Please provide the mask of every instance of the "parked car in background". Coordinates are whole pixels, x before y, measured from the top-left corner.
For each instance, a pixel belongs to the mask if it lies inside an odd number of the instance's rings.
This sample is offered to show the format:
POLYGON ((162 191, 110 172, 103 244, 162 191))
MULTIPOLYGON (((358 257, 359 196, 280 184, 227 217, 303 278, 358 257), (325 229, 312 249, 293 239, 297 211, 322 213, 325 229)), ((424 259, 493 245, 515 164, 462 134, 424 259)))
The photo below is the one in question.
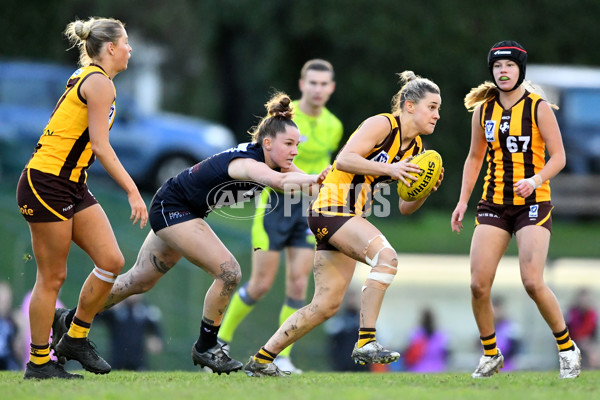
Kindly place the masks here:
POLYGON ((527 65, 526 79, 541 87, 549 101, 561 107, 555 113, 560 127, 567 159, 566 166, 551 182, 553 204, 555 208, 552 214, 579 218, 600 217, 600 68, 557 65, 534 65, 527 65))
MULTIPOLYGON (((149 190, 154 190, 167 179, 183 169, 235 144, 235 138, 231 130, 219 124, 195 117, 163 112, 144 113, 139 110, 134 99, 121 90, 117 90, 116 118, 110 133, 110 141, 121 162, 140 187, 149 190)), ((57 101, 64 91, 67 80, 75 68, 46 63, 5 60, 0 61, 0 165, 5 173, 12 171, 20 172, 31 155, 57 101)), ((96 162, 89 170, 90 174, 107 174, 96 162)))
POLYGON ((526 79, 541 87, 548 97, 549 101, 561 107, 555 113, 561 129, 567 158, 566 172, 574 174, 600 174, 600 68, 572 66, 546 65, 534 65, 527 65, 526 79))

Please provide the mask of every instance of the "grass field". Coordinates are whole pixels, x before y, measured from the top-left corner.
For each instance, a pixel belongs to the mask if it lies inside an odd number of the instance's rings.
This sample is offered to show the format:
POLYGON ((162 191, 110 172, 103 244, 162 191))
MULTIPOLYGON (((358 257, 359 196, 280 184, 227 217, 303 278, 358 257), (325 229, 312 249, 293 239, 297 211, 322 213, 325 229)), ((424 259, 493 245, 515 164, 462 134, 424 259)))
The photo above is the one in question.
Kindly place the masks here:
POLYGON ((584 371, 577 380, 558 380, 557 371, 547 372, 502 373, 489 379, 474 380, 467 374, 417 374, 395 373, 378 374, 364 373, 310 373, 282 378, 250 378, 241 373, 235 373, 228 376, 198 372, 133 372, 115 371, 103 377, 85 373, 85 381, 23 381, 22 373, 0 372, 0 398, 15 400, 39 398, 68 400, 103 399, 143 400, 188 399, 203 398, 280 400, 285 399, 361 399, 420 399, 424 400, 459 399, 493 400, 500 399, 594 399, 599 392, 600 371, 584 371))
MULTIPOLYGON (((211 282, 208 276, 183 259, 175 270, 168 274, 146 297, 149 302, 157 305, 162 310, 167 344, 163 353, 149 357, 151 369, 171 370, 194 369, 189 357, 190 347, 197 337, 198 327, 198 309, 203 303, 204 294, 211 282)), ((406 217, 395 215, 385 218, 373 218, 373 222, 378 226, 398 251, 411 253, 468 254, 473 225, 465 222, 465 231, 459 236, 450 231, 450 209, 443 209, 427 204, 415 215, 406 217)), ((3 223, 0 227, 0 253, 4 256, 0 260, 0 280, 9 280, 14 292, 15 307, 25 293, 34 285, 36 270, 34 261, 24 262, 24 255, 32 253, 28 227, 16 208, 14 194, 17 177, 5 177, 0 182, 0 213, 3 223)), ((272 291, 258 304, 251 317, 244 321, 232 350, 232 355, 242 360, 259 349, 276 329, 280 305, 283 300, 283 273, 280 273, 272 291)), ((129 268, 135 260, 140 246, 149 228, 143 230, 131 226, 129 219, 130 210, 124 195, 113 183, 98 180, 89 184, 109 216, 129 268)), ((549 256, 550 260, 562 257, 600 258, 598 239, 600 220, 573 221, 556 219, 549 256)), ((251 256, 250 231, 251 220, 228 219, 212 214, 207 221, 240 262, 246 280, 250 272, 249 260, 251 256)), ((331 367, 326 357, 326 334, 321 326, 297 343, 294 356, 298 366, 313 365, 312 371, 326 372, 331 367)), ((68 278, 61 292, 61 300, 69 305, 76 304, 81 285, 89 273, 90 260, 77 246, 73 246, 70 253, 68 278)), ((91 336, 103 353, 108 352, 107 329, 101 324, 96 324, 91 336)), ((517 254, 513 241, 507 254, 517 254)), ((144 197, 148 202, 153 194, 145 193, 144 197)), ((466 220, 473 220, 472 213, 466 220)), ((237 210, 242 214, 249 210, 237 210)), ((0 391, 0 400, 5 398, 0 391)))

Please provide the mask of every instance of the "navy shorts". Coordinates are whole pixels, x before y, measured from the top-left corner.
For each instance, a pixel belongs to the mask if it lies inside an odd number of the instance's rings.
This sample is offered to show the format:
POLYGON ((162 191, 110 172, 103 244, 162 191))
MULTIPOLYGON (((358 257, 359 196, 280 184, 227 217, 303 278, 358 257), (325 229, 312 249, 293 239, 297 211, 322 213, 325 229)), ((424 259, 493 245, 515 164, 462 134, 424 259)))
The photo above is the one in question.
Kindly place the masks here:
POLYGON ((306 213, 307 205, 301 201, 291 204, 286 204, 286 196, 269 188, 262 191, 259 203, 261 207, 265 207, 269 212, 256 216, 253 221, 252 232, 252 245, 254 250, 261 250, 280 251, 287 247, 314 248, 316 243, 313 235, 308 226, 306 213), (275 204, 274 210, 269 208, 271 204, 275 204))
POLYGON ((476 212, 476 225, 482 224, 495 226, 513 234, 525 226, 536 225, 541 226, 547 229, 551 232, 552 228, 552 221, 551 212, 553 207, 550 201, 527 205, 502 205, 489 202, 485 200, 480 200, 476 212))
POLYGON ((198 218, 204 218, 206 214, 205 212, 192 211, 190 208, 173 189, 170 184, 172 177, 157 191, 152 200, 149 210, 149 220, 152 230, 156 233, 162 229, 174 225, 198 218))
POLYGON ((65 221, 72 218, 74 214, 86 208, 99 203, 89 190, 86 183, 79 183, 34 169, 25 168, 22 173, 18 182, 17 191, 17 202, 21 213, 28 222, 48 222, 65 221))

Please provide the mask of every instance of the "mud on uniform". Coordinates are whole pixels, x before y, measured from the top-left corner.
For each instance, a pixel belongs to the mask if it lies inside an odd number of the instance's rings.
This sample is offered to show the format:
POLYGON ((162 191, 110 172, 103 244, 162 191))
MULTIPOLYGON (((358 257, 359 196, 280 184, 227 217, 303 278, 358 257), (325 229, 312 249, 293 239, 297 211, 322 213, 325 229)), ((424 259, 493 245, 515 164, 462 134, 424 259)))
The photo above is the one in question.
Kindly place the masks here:
MULTIPOLYGON (((338 250, 327 242, 331 237, 342 225, 355 216, 366 216, 372 207, 374 193, 380 189, 382 185, 387 185, 393 181, 389 176, 375 176, 354 174, 337 170, 335 161, 333 166, 320 188, 318 196, 312 204, 309 212, 308 223, 316 238, 317 244, 317 250, 338 250)), ((391 164, 413 156, 423 151, 422 140, 418 135, 405 150, 400 149, 402 134, 398 117, 388 113, 379 115, 387 118, 390 124, 390 131, 384 140, 364 157, 368 160, 391 164)))
MULTIPOLYGON (((280 251, 287 247, 293 247, 314 248, 315 239, 308 226, 306 215, 308 201, 295 197, 291 202, 289 196, 284 195, 277 191, 267 188, 262 193, 258 207, 265 207, 267 212, 261 213, 254 219, 252 229, 252 243, 254 249, 280 251)), ((337 150, 343 131, 342 123, 325 107, 317 118, 303 113, 300 109, 298 100, 293 102, 295 115, 293 120, 298 126, 301 136, 297 155, 294 160, 295 165, 307 174, 318 174, 329 165, 332 153, 337 150)))
POLYGON ((525 91, 523 97, 509 109, 504 109, 496 95, 481 106, 480 122, 487 142, 487 159, 488 167, 484 182, 482 198, 478 204, 476 216, 476 225, 483 224, 492 225, 507 231, 512 234, 527 225, 540 225, 551 231, 552 220, 551 215, 552 208, 549 181, 545 182, 526 199, 515 195, 513 185, 522 179, 531 177, 539 172, 545 165, 545 144, 537 124, 537 113, 540 102, 544 101, 539 95, 525 91))
POLYGON ((229 162, 237 158, 248 158, 264 163, 265 159, 262 147, 255 143, 244 143, 212 156, 193 166, 182 171, 176 176, 171 178, 158 189, 153 198, 149 210, 149 219, 151 227, 155 233, 164 228, 170 226, 197 218, 204 218, 215 209, 251 199, 261 192, 264 186, 256 182, 234 180, 228 173, 229 162))
MULTIPOLYGON (((65 91, 59 100, 36 146, 31 158, 22 173, 17 186, 17 202, 22 214, 28 222, 51 222, 71 219, 76 212, 78 212, 98 202, 89 191, 86 182, 87 170, 96 159, 90 146, 87 102, 80 92, 82 83, 92 74, 101 74, 110 79, 102 68, 93 64, 76 70, 68 80, 65 91)), ((115 114, 115 103, 113 99, 109 115, 109 130, 112 126, 115 114)))

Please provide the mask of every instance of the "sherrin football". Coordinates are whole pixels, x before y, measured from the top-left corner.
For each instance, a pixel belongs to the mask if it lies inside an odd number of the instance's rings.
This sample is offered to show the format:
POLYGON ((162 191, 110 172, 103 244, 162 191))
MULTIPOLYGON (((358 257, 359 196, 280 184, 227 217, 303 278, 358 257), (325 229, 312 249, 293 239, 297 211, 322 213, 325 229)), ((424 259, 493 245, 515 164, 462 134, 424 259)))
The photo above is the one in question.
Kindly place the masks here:
POLYGON ((412 185, 409 187, 402 183, 402 181, 398 180, 398 193, 401 198, 406 201, 414 201, 419 200, 427 196, 435 186, 440 176, 442 169, 442 159, 439 153, 434 150, 426 150, 413 157, 409 162, 418 165, 421 171, 420 173, 412 173, 410 174, 418 178, 415 182, 409 179, 406 180, 412 185))

